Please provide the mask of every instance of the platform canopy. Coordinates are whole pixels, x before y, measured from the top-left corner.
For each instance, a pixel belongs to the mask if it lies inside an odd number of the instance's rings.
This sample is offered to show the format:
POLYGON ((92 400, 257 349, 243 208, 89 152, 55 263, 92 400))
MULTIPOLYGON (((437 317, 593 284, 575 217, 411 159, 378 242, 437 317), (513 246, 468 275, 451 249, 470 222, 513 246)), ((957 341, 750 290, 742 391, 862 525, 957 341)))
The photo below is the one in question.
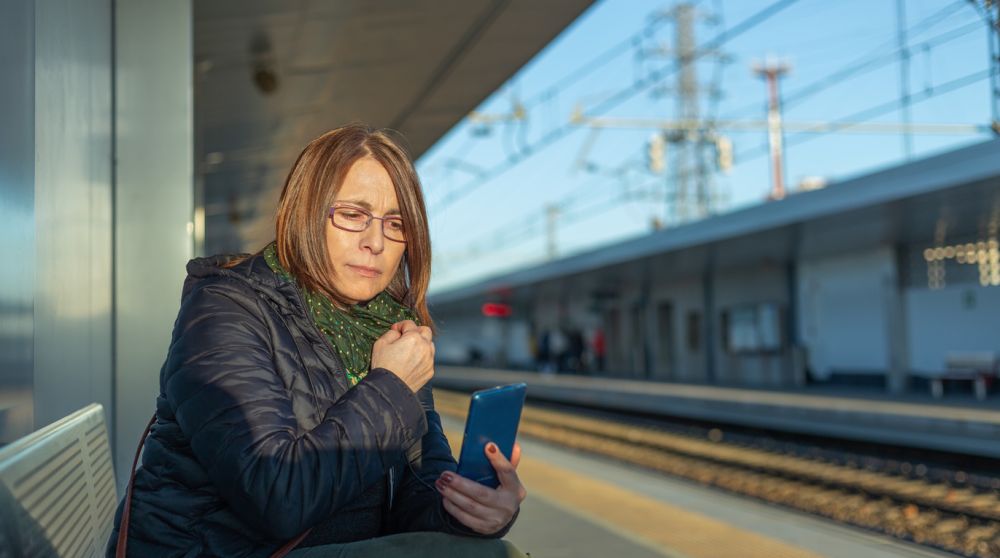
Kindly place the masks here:
POLYGON ((332 127, 354 120, 402 131, 416 159, 524 65, 580 15, 593 0, 445 0, 423 1, 385 0, 214 0, 194 3, 196 204, 205 207, 205 252, 256 248, 272 236, 271 222, 276 199, 288 169, 308 141, 332 127))

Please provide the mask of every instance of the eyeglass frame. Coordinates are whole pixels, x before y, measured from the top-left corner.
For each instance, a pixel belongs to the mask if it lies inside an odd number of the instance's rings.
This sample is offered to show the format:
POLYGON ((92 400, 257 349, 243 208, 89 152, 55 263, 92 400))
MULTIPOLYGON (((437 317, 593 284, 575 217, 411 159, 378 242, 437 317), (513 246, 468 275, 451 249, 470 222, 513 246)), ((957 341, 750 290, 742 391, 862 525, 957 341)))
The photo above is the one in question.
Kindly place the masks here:
POLYGON ((374 216, 370 211, 362 207, 350 204, 336 204, 329 208, 328 216, 332 225, 337 228, 349 232, 363 232, 369 228, 373 220, 377 220, 381 221, 381 230, 383 237, 394 242, 406 243, 405 236, 405 225, 401 217, 396 215, 379 217, 374 216), (337 209, 342 209, 344 208, 351 209, 368 216, 363 227, 359 230, 354 230, 338 225, 335 220, 334 215, 337 209), (388 219, 398 221, 403 227, 404 232, 402 240, 395 239, 386 234, 385 223, 388 219))

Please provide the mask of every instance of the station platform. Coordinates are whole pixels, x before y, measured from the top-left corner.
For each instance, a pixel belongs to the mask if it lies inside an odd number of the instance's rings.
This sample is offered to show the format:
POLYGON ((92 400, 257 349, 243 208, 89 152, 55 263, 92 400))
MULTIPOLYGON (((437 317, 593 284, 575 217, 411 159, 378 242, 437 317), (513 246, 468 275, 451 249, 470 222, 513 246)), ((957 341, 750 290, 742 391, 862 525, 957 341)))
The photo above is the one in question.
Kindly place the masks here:
MULTIPOLYGON (((583 557, 674 558, 728 558, 736 556, 751 558, 856 558, 946 557, 950 554, 900 541, 681 480, 677 480, 605 458, 588 455, 527 438, 521 438, 522 459, 517 471, 528 492, 517 523, 506 538, 535 558, 583 557)), ((442 416, 444 427, 455 452, 460 448, 463 423, 457 418, 442 416)))
POLYGON ((433 382, 436 387, 466 391, 516 382, 528 382, 528 400, 548 401, 724 423, 803 434, 1000 458, 1000 404, 995 401, 973 404, 964 400, 905 400, 841 394, 821 394, 808 391, 778 391, 666 383, 628 379, 446 366, 437 366, 433 382))

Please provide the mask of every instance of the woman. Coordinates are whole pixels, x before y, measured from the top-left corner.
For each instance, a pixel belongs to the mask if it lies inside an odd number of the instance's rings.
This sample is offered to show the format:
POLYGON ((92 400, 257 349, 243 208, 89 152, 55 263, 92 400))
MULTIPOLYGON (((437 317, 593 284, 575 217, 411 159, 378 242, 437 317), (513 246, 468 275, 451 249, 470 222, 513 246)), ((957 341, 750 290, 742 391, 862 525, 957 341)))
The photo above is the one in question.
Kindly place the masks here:
POLYGON ((433 333, 425 299, 430 273, 430 236, 418 179, 406 152, 386 133, 351 124, 324 134, 306 147, 290 171, 279 201, 275 241, 253 256, 200 258, 190 262, 167 359, 162 369, 155 418, 133 486, 126 537, 118 535, 126 502, 120 504, 107 554, 112 557, 120 537, 130 556, 267 556, 308 531, 290 557, 384 555, 386 547, 438 555, 522 555, 509 544, 496 540, 508 531, 526 494, 515 472, 521 448, 516 447, 510 462, 491 444, 486 450, 503 483, 494 490, 458 476, 427 382, 433 377, 433 333))

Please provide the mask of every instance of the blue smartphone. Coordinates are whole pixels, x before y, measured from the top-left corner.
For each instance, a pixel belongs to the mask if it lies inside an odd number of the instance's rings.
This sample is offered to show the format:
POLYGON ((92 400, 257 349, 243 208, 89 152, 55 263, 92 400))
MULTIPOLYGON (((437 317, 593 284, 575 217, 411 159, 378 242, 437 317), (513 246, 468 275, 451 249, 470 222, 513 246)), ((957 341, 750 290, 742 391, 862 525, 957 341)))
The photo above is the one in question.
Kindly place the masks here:
POLYGON ((475 391, 471 397, 457 471, 458 474, 492 488, 498 487, 499 482, 494 469, 485 454, 485 447, 490 442, 494 442, 507 459, 511 457, 526 393, 526 383, 520 383, 475 391))

